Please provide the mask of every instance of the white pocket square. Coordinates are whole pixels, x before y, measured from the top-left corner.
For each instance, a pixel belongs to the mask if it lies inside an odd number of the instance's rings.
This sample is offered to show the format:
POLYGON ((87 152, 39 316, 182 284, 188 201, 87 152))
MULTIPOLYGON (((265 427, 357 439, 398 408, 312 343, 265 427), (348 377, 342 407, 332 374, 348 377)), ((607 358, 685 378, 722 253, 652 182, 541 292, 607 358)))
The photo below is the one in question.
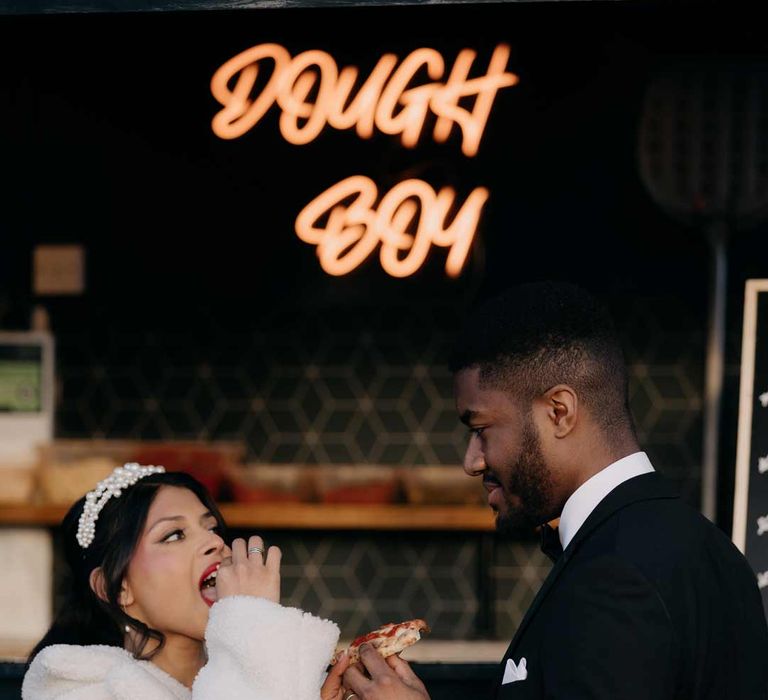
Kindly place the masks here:
POLYGON ((512 659, 508 659, 505 669, 502 681, 502 685, 514 682, 525 680, 527 677, 526 659, 522 657, 517 665, 512 659))

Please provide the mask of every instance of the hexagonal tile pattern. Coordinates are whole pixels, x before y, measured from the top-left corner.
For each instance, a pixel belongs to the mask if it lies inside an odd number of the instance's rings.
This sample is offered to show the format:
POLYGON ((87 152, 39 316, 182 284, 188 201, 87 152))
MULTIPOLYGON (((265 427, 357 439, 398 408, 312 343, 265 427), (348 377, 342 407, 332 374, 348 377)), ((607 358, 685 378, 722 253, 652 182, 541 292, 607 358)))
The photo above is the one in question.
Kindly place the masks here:
POLYGON ((493 586, 495 591, 493 612, 495 616, 496 635, 500 638, 512 638, 526 611, 552 567, 551 561, 543 554, 535 543, 505 541, 497 538, 492 573, 493 586))
POLYGON ((309 533, 300 537, 283 533, 267 534, 268 544, 278 544, 283 550, 282 578, 284 602, 334 620, 339 624, 344 638, 351 638, 387 622, 420 617, 427 620, 437 638, 465 638, 473 634, 478 612, 478 601, 475 578, 478 565, 478 548, 472 538, 464 538, 459 542, 452 536, 402 534, 357 536, 353 533, 342 533, 332 536, 309 533))
MULTIPOLYGON (((249 329, 224 327, 210 312, 193 332, 63 332, 57 335, 59 383, 57 435, 75 438, 206 439, 243 439, 249 460, 269 462, 421 464, 460 464, 467 434, 455 417, 451 376, 444 364, 459 320, 456 308, 440 307, 368 310, 341 317, 320 313, 276 312, 249 329)), ((422 616, 430 620, 437 638, 473 637, 479 614, 478 568, 479 536, 411 535, 275 534, 275 538, 284 550, 284 593, 286 601, 338 621, 346 637, 393 619, 422 616)), ((637 300, 623 306, 616 323, 625 341, 630 383, 630 401, 641 442, 658 468, 670 476, 694 506, 699 499, 704 349, 704 334, 688 312, 666 299, 662 302, 637 300)), ((551 566, 535 544, 497 541, 490 573, 495 594, 491 609, 498 637, 511 636, 551 566)), ((736 366, 727 368, 729 378, 739 375, 736 366)))

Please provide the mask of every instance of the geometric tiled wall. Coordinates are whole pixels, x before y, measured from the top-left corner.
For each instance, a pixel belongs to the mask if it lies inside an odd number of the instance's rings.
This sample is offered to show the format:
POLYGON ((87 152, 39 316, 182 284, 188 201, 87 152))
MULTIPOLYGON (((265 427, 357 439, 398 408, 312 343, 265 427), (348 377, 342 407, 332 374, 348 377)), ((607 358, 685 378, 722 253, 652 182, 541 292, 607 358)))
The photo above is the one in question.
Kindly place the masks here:
POLYGON ((655 466, 676 483, 681 492, 691 505, 698 506, 700 501, 702 422, 706 330, 690 319, 690 312, 670 299, 662 299, 651 304, 636 302, 628 308, 624 317, 615 319, 621 330, 630 373, 630 404, 640 443, 649 454, 655 466))
POLYGON ((493 608, 495 629, 494 637, 501 639, 511 639, 517 627, 552 565, 536 544, 503 541, 497 538, 495 544, 495 555, 492 570, 495 595, 493 608))
POLYGON ((435 636, 445 638, 466 638, 472 636, 478 611, 477 589, 478 553, 475 537, 398 534, 393 535, 359 536, 313 536, 299 539, 293 536, 277 540, 284 550, 284 601, 316 611, 321 615, 338 621, 345 636, 356 636, 360 630, 371 629, 385 622, 420 617, 428 620, 435 636))
MULTIPOLYGON (((61 333, 57 337, 61 388, 56 431, 60 437, 244 439, 249 461, 315 463, 460 464, 467 433, 455 417, 451 377, 445 366, 452 336, 461 317, 456 311, 426 309, 367 313, 361 318, 348 318, 344 324, 313 314, 262 320, 264 328, 247 331, 202 326, 192 333, 112 332, 61 333)), ((658 318, 659 309, 636 302, 616 319, 624 337, 631 378, 631 403, 639 436, 659 467, 678 481, 694 505, 698 498, 704 331, 689 325, 664 300, 664 318, 658 318)))
POLYGON ((420 464, 457 463, 465 433, 456 419, 451 396, 451 378, 444 366, 449 335, 437 326, 427 309, 421 317, 410 311, 398 316, 398 330, 383 330, 389 316, 365 317, 362 331, 351 318, 343 328, 316 315, 264 321, 268 329, 246 332, 216 331, 215 358, 196 347, 208 329, 196 329, 195 335, 117 333, 100 341, 91 334, 63 334, 58 337, 63 399, 57 416, 60 436, 245 439, 250 460, 270 462, 420 464))
MULTIPOLYGON (((438 464, 460 464, 467 433, 455 417, 451 377, 445 366, 460 313, 452 308, 431 307, 362 312, 343 321, 318 314, 275 315, 248 329, 222 327, 210 316, 193 332, 90 331, 58 334, 58 370, 61 386, 56 428, 59 437, 244 439, 250 461, 323 463, 438 464)), ((437 639, 476 637, 481 594, 478 574, 481 534, 266 533, 284 549, 283 594, 285 602, 337 620, 346 638, 385 621, 419 616, 429 619, 437 639)), ((657 467, 674 479, 692 505, 698 504, 704 334, 686 311, 668 300, 624 304, 616 321, 624 341, 630 372, 631 403, 639 437, 657 467)), ((490 579, 493 636, 504 640, 513 632, 551 565, 534 544, 493 539, 490 579)))

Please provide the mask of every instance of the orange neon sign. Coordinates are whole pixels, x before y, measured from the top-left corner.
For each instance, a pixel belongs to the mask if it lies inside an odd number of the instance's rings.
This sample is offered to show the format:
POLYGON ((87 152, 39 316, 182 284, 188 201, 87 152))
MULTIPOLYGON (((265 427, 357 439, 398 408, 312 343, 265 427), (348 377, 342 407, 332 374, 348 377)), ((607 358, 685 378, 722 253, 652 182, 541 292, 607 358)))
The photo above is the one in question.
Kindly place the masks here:
POLYGON ((468 255, 482 209, 488 197, 488 190, 480 187, 474 189, 448 225, 447 218, 454 205, 456 194, 452 188, 446 187, 437 192, 423 180, 411 179, 399 183, 383 196, 377 207, 378 191, 374 182, 365 176, 351 176, 331 187, 306 206, 296 218, 295 230, 300 239, 316 246, 320 264, 327 273, 337 276, 347 274, 364 262, 381 242, 380 261, 385 271, 395 277, 406 277, 417 271, 424 262, 432 244, 447 248, 446 273, 452 277, 459 276, 468 255))
POLYGON ((470 49, 461 50, 445 81, 441 83, 446 71, 445 61, 438 51, 428 48, 417 48, 399 64, 395 54, 384 54, 353 96, 360 70, 352 65, 340 69, 328 53, 318 50, 305 51, 292 58, 287 49, 275 43, 266 43, 247 49, 224 63, 211 79, 211 92, 223 107, 212 120, 213 131, 222 139, 236 139, 254 127, 274 103, 280 108, 279 129, 286 140, 297 145, 311 143, 326 125, 339 130, 354 128, 360 138, 371 138, 376 127, 382 134, 399 135, 404 146, 415 147, 430 113, 437 117, 432 134, 435 141, 446 142, 455 123, 459 127, 462 137, 462 152, 469 158, 477 153, 496 93, 519 82, 517 75, 506 70, 510 47, 500 43, 494 50, 484 76, 468 78, 477 53, 470 49), (274 71, 258 94, 252 94, 263 62, 274 62, 274 71), (424 67, 431 81, 411 88, 410 83, 424 67), (471 110, 461 105, 463 98, 475 98, 471 110))

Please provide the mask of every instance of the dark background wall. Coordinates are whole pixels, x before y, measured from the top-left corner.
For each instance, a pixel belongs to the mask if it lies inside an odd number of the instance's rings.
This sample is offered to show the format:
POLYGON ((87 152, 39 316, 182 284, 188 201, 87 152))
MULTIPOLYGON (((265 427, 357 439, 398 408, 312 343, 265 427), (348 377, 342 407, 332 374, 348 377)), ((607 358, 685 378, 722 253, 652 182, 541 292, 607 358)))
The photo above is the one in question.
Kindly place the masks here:
MULTIPOLYGON (((646 85, 679 61, 741 61, 754 67, 767 42, 756 21, 713 5, 671 7, 628 2, 360 8, 121 15, 0 17, 0 327, 25 327, 36 303, 47 307, 58 346, 57 435, 63 437, 243 439, 251 461, 328 463, 459 464, 465 437, 453 414, 451 379, 445 365, 453 333, 473 302, 514 283, 549 278, 573 280, 601 296, 614 312, 631 366, 631 403, 642 443, 658 468, 675 480, 690 503, 699 504, 703 375, 709 253, 702 234, 668 218, 650 199, 637 174, 637 134, 646 85), (339 65, 358 64, 366 75, 381 54, 428 46, 441 50, 450 66, 461 47, 477 48, 481 66, 499 41, 512 45, 511 67, 521 84, 499 92, 477 157, 462 156, 456 130, 446 144, 434 144, 427 129, 416 149, 403 149, 398 137, 377 134, 369 141, 327 128, 311 145, 292 146, 280 136, 275 109, 239 140, 222 141, 209 128, 218 107, 208 88, 214 69, 241 50, 263 42, 281 42, 293 54, 316 47, 330 52, 339 65), (443 276, 444 253, 435 250, 419 275, 399 281, 383 274, 376 256, 346 278, 331 278, 320 270, 314 250, 293 234, 294 218, 309 199, 353 173, 367 175, 386 188, 411 175, 456 188, 463 198, 477 185, 491 192, 466 272, 456 281, 443 276), (87 251, 87 291, 77 298, 36 298, 31 291, 31 253, 36 243, 81 243, 87 251)), ((437 636, 460 638, 474 634, 478 602, 475 538, 412 538, 398 556, 422 565, 405 567, 389 586, 372 587, 364 571, 390 561, 393 542, 375 536, 356 542, 322 534, 309 538, 277 534, 285 548, 289 601, 337 618, 348 636, 386 617, 407 617, 429 604, 437 636)), ((743 281, 768 275, 764 224, 734 236, 730 264, 728 355, 719 510, 720 525, 730 528, 743 281)), ((509 636, 546 572, 546 562, 529 543, 498 543, 494 566, 496 635, 509 636)))

